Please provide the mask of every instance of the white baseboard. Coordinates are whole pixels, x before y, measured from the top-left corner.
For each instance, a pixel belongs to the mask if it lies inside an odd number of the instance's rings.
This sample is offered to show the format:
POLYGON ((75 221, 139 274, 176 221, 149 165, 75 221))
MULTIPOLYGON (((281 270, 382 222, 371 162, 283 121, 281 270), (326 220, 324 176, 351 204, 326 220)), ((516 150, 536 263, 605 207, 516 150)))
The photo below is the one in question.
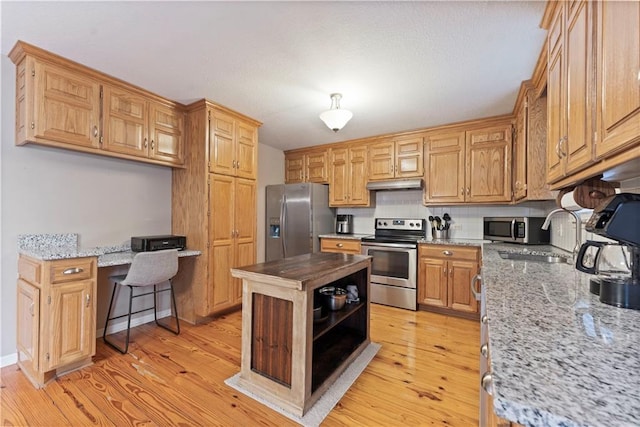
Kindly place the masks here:
MULTIPOLYGON (((131 328, 147 323, 154 322, 154 317, 153 313, 152 313, 132 318, 131 323, 131 328)), ((13 353, 5 356, 0 357, 0 368, 17 363, 17 353, 13 353)), ((126 329, 127 323, 126 318, 122 318, 121 322, 114 323, 109 327, 108 334, 115 333, 126 329)), ((158 318, 163 318, 171 315, 171 310, 169 309, 158 312, 158 318)), ((104 328, 96 330, 96 339, 102 339, 104 328)))

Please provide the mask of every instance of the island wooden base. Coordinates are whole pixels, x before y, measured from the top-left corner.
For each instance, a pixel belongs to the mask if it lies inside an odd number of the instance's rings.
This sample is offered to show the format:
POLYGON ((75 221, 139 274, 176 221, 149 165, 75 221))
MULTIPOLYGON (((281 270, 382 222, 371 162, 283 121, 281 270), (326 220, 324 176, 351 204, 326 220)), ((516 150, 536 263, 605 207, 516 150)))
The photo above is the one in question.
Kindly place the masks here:
POLYGON ((240 376, 237 383, 245 389, 295 415, 302 416, 322 395, 369 344, 369 300, 370 258, 364 256, 326 253, 304 255, 232 270, 232 275, 243 279, 242 351, 240 376), (345 287, 354 283, 358 288, 360 302, 349 304, 339 311, 326 311, 326 318, 314 323, 313 308, 320 303, 319 289, 325 286, 345 287))

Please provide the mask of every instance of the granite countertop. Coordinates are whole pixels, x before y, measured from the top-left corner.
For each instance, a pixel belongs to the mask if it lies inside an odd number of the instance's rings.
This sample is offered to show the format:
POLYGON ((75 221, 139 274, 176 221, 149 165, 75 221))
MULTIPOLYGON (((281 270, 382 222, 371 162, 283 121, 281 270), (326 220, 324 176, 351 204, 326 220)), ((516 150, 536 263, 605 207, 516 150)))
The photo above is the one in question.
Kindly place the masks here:
POLYGON ((489 344, 494 393, 494 408, 497 415, 524 425, 537 426, 622 426, 640 425, 640 311, 618 308, 601 303, 597 297, 589 292, 589 281, 593 276, 577 271, 572 264, 553 264, 502 259, 497 250, 568 254, 549 246, 523 247, 494 243, 484 245, 482 274, 488 319, 489 344))
POLYGON ((480 239, 434 239, 429 238, 423 239, 418 241, 418 244, 446 245, 471 246, 481 246, 485 243, 489 243, 489 241, 480 239))
POLYGON ((351 240, 361 240, 362 238, 369 237, 373 237, 373 235, 371 234, 342 234, 332 233, 330 234, 323 234, 318 236, 321 238, 346 239, 351 240))
MULTIPOLYGON (((65 259, 88 257, 98 257, 97 266, 102 267, 131 264, 131 263, 136 252, 132 252, 129 244, 96 247, 90 248, 78 248, 78 235, 74 233, 67 234, 42 234, 20 235, 18 239, 19 253, 26 255, 39 260, 47 261, 65 259)), ((196 250, 186 250, 178 251, 179 257, 196 256, 202 253, 196 250)))

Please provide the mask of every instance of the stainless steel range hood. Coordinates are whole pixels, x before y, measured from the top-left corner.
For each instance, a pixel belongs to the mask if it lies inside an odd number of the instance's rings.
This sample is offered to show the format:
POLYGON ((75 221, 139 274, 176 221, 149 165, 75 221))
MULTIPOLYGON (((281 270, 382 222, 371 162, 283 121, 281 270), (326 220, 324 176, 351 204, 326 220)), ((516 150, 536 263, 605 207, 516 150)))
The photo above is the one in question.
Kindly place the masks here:
POLYGON ((403 179, 399 180, 379 181, 372 181, 367 183, 367 190, 402 190, 423 189, 423 180, 419 178, 415 179, 403 179))

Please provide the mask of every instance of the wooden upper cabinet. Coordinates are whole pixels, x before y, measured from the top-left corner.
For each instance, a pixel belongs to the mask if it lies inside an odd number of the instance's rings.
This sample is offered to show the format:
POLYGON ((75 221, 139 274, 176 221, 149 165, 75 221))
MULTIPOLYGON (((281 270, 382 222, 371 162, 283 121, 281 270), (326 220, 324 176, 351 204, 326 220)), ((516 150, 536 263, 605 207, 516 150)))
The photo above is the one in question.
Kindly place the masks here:
POLYGON ((18 42, 9 54, 16 67, 16 145, 34 143, 91 153, 170 166, 182 167, 184 162, 184 107, 104 74, 23 42, 18 42))
POLYGON ((20 145, 31 141, 52 145, 97 148, 99 144, 100 106, 100 86, 99 82, 85 75, 51 64, 34 60, 26 61, 24 70, 18 69, 17 80, 17 112, 16 117, 17 135, 25 135, 16 142, 20 145))
POLYGON ((147 98, 138 94, 122 88, 105 85, 103 89, 103 115, 104 125, 102 145, 104 149, 118 153, 141 156, 148 156, 148 108, 149 103, 147 98))
POLYGON ((179 165, 184 164, 184 138, 185 116, 183 112, 175 107, 166 105, 156 102, 150 102, 149 117, 149 157, 159 160, 165 161, 179 165))
POLYGON ((548 114, 547 169, 547 181, 553 182, 588 167, 594 160, 592 131, 592 90, 594 78, 593 71, 593 48, 592 25, 593 3, 586 1, 560 2, 548 34, 548 114))
POLYGON ((436 132, 427 134, 424 146, 425 180, 424 199, 425 203, 442 203, 451 202, 456 203, 465 201, 465 131, 457 132, 436 132))
POLYGON ((301 183, 305 182, 320 183, 329 183, 329 149, 311 150, 289 152, 285 154, 285 183, 301 183))
POLYGON ((366 189, 367 179, 367 168, 368 164, 367 160, 368 148, 364 145, 356 146, 340 148, 332 148, 330 151, 330 175, 329 202, 330 206, 370 206, 370 192, 366 189))
POLYGON ((502 202, 511 200, 511 182, 512 132, 511 126, 496 126, 466 132, 466 142, 465 201, 470 202, 502 202))
POLYGON ((257 178, 257 126, 231 114, 215 109, 211 111, 209 167, 210 172, 253 179, 257 178))
POLYGON ((369 145, 369 180, 381 180, 397 178, 422 177, 423 173, 423 160, 422 162, 424 140, 423 136, 413 136, 400 139, 380 142, 369 145))
POLYGON ((514 168, 513 173, 513 184, 514 200, 517 201, 524 199, 527 195, 527 135, 528 107, 526 98, 518 108, 515 123, 515 138, 513 142, 513 155, 514 159, 513 164, 514 168))
POLYGON ((640 3, 636 1, 625 2, 607 1, 598 1, 597 6, 597 48, 596 121, 597 125, 596 154, 599 158, 622 149, 640 141, 640 3))

